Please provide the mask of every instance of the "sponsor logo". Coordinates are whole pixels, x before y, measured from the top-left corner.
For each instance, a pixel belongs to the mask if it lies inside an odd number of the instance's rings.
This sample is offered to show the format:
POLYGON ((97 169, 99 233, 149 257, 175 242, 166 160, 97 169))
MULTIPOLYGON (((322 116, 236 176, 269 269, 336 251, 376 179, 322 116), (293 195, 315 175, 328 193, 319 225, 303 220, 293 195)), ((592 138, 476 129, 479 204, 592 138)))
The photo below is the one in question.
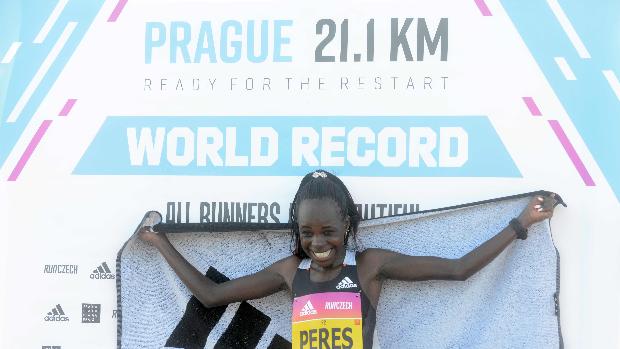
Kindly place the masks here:
POLYGON ((42 349, 61 349, 61 346, 42 346, 42 349))
POLYGON ((118 317, 119 317, 120 313, 120 311, 115 309, 115 310, 112 311, 112 318, 114 319, 118 317))
POLYGON ((353 283, 351 279, 347 277, 343 278, 336 287, 336 289, 343 289, 354 288, 358 287, 357 284, 353 283))
POLYGON ((90 275, 91 280, 92 279, 115 279, 115 274, 112 273, 106 262, 102 262, 101 265, 94 269, 90 275))
POLYGON ((326 302, 325 305, 325 309, 328 310, 352 310, 353 308, 353 302, 339 301, 335 301, 337 302, 326 302))
POLYGON ((317 313, 316 309, 315 309, 310 301, 308 301, 305 305, 300 312, 300 316, 316 315, 317 313))
POLYGON ((69 321, 69 319, 66 315, 60 304, 57 304, 51 311, 47 313, 47 314, 44 318, 44 320, 49 322, 52 321, 69 321))
POLYGON ((58 264, 45 264, 44 267, 44 271, 43 269, 44 274, 77 274, 78 270, 78 265, 58 264))
POLYGON ((101 305, 102 304, 92 304, 82 303, 82 323, 100 323, 101 305))

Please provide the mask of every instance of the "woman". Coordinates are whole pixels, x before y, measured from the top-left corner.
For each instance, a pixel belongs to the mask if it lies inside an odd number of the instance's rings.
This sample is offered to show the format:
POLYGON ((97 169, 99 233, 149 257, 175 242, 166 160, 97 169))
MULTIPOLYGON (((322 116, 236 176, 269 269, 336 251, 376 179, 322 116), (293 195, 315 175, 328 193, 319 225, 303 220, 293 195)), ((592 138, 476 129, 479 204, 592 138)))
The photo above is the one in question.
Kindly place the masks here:
POLYGON ((412 281, 427 280, 465 280, 490 262, 516 238, 526 239, 528 226, 553 216, 553 193, 550 198, 537 197, 532 199, 520 215, 498 234, 459 259, 424 256, 410 256, 383 249, 368 249, 357 253, 347 249, 350 241, 355 241, 360 217, 349 191, 339 178, 326 171, 317 171, 304 176, 293 202, 289 215, 294 246, 293 255, 278 261, 257 273, 219 284, 214 283, 195 268, 174 248, 165 235, 156 233, 149 226, 140 229, 140 237, 156 247, 198 300, 208 308, 263 297, 285 289, 293 294, 292 339, 294 348, 372 348, 376 309, 383 281, 389 279, 412 281))

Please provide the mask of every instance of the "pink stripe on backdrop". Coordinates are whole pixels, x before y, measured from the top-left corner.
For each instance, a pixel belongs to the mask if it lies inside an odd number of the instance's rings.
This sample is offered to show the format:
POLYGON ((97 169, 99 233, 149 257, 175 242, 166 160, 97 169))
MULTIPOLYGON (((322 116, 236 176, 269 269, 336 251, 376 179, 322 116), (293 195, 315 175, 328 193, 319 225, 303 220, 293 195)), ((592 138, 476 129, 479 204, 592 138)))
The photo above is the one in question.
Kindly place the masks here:
POLYGON ((521 97, 528 108, 530 112, 533 116, 541 116, 542 114, 539 109, 532 97, 521 97))
POLYGON ((126 4, 128 0, 119 0, 117 4, 107 21, 108 22, 115 22, 119 16, 126 4))
POLYGON ((60 110, 59 116, 67 116, 73 107, 75 103, 78 100, 74 99, 68 99, 65 104, 61 111, 60 110))
POLYGON ((32 154, 49 127, 53 120, 44 120, 37 131, 19 160, 9 177, 7 181, 16 181, 32 154))
POLYGON ((476 4, 483 16, 492 16, 492 14, 489 9, 484 0, 474 0, 476 4))
POLYGON ((561 126, 557 120, 548 120, 549 123, 569 157, 573 163, 573 164, 582 178, 586 186, 595 186, 594 182, 574 148, 564 132, 561 126))

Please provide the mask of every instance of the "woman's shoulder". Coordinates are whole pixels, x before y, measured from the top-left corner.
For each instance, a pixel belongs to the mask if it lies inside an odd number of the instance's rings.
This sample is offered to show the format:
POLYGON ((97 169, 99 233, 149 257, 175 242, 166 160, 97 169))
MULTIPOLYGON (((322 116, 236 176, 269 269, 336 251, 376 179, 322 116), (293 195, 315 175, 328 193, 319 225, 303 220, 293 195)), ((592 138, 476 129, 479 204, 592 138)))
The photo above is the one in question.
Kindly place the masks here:
POLYGON ((370 262, 374 259, 389 251, 384 249, 378 248, 368 248, 361 251, 357 251, 356 254, 356 259, 358 263, 370 262))
POLYGON ((292 285, 295 274, 300 263, 302 259, 294 255, 292 255, 281 259, 275 262, 268 268, 277 273, 283 278, 287 285, 289 289, 292 289, 292 285))
POLYGON ((381 266, 385 258, 385 255, 391 252, 391 251, 379 248, 369 248, 362 251, 356 253, 356 262, 359 268, 371 272, 378 270, 381 266))
POLYGON ((270 268, 275 269, 283 273, 287 273, 293 272, 297 269, 299 265, 302 260, 300 257, 294 255, 290 255, 279 260, 273 263, 270 268))

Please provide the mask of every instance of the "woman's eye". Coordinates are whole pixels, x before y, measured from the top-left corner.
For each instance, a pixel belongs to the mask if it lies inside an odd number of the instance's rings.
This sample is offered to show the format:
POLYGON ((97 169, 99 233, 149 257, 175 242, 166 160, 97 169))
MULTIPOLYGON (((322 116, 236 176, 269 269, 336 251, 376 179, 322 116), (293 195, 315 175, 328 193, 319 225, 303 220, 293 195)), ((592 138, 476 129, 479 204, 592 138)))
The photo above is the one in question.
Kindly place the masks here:
POLYGON ((311 237, 312 233, 311 235, 311 232, 306 231, 302 231, 301 233, 302 237, 311 237))

